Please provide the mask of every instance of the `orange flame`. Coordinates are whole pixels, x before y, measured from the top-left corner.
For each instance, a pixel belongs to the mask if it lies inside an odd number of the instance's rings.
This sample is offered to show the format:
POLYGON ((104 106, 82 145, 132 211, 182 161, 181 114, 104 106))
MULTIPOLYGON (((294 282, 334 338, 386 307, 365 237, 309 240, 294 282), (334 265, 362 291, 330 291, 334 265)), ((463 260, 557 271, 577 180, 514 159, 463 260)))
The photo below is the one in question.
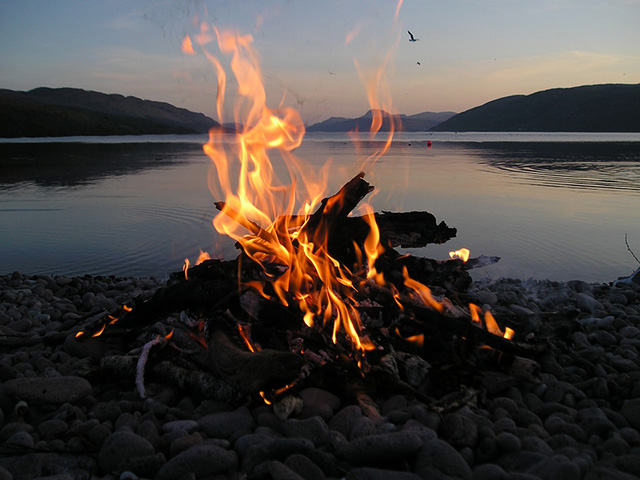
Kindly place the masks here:
POLYGON ((470 254, 470 250, 466 248, 462 248, 460 249, 455 251, 451 251, 450 250, 449 255, 451 259, 460 259, 464 262, 467 262, 469 258, 470 254))
POLYGON ((190 37, 188 35, 183 39, 182 46, 182 51, 187 54, 191 55, 195 55, 195 51, 194 51, 192 42, 190 37))
MULTIPOLYGON (((228 134, 213 129, 204 150, 212 161, 216 176, 210 177, 210 186, 213 193, 224 197, 224 201, 216 204, 221 213, 214 218, 213 224, 217 231, 236 240, 248 256, 260 265, 279 264, 287 267, 280 276, 268 276, 275 296, 284 306, 293 302, 298 305, 308 326, 332 324, 332 338, 335 343, 341 331, 349 338, 357 349, 364 349, 360 336, 361 323, 353 298, 354 289, 351 272, 327 252, 327 228, 317 228, 311 236, 304 228, 310 217, 325 195, 329 169, 329 163, 316 175, 303 165, 291 152, 301 144, 305 129, 299 114, 291 108, 268 109, 257 56, 252 46, 252 36, 214 29, 221 53, 231 56, 231 67, 238 86, 236 94, 239 100, 235 106, 235 123, 243 126, 230 143, 228 134), (277 176, 269 157, 275 151, 283 158, 288 170, 288 178, 283 181, 277 176), (237 177, 232 178, 231 172, 237 172, 237 177)), ((222 114, 227 80, 220 63, 212 54, 207 54, 218 74, 218 115, 222 114)), ((198 36, 198 41, 210 39, 198 36)))
POLYGON ((404 283, 406 287, 414 291, 422 301, 426 305, 439 312, 444 311, 444 304, 433 297, 430 290, 427 286, 416 280, 410 278, 406 265, 403 268, 404 283))

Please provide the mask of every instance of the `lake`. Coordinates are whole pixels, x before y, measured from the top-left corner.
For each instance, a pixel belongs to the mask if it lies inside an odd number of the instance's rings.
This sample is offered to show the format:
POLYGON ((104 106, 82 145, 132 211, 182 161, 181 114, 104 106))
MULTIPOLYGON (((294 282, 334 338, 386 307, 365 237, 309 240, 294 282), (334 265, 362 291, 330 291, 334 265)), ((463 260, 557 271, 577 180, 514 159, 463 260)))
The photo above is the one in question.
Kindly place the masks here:
MULTIPOLYGON (((366 180, 377 188, 370 202, 377 211, 428 211, 458 230, 457 237, 445 244, 417 249, 410 253, 445 260, 448 251, 467 246, 474 257, 481 254, 502 257, 498 264, 474 271, 474 278, 505 277, 606 282, 631 274, 639 266, 627 247, 640 257, 640 134, 504 133, 404 133, 397 136, 386 155, 366 168, 366 180)), ((0 275, 16 270, 29 274, 152 276, 163 278, 181 268, 185 257, 195 260, 200 249, 228 259, 235 254, 232 241, 219 236, 210 224, 217 211, 206 181, 210 162, 200 148, 206 136, 162 136, 0 140, 0 275)), ((346 134, 308 134, 296 155, 307 162, 308 168, 319 170, 329 158, 332 162, 329 195, 358 172, 358 160, 379 148, 380 142, 367 142, 356 150, 346 134)))

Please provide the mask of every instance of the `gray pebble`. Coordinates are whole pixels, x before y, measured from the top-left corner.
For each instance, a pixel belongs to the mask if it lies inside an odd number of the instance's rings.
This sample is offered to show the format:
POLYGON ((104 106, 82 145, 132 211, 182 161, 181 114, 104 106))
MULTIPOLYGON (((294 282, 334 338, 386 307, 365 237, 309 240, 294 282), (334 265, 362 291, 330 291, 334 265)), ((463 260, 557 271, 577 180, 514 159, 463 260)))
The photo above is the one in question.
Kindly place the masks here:
POLYGON ((179 480, 189 473, 193 473, 197 478, 215 475, 237 467, 237 456, 234 451, 230 451, 214 445, 201 444, 203 445, 196 445, 170 459, 161 467, 156 476, 157 480, 179 480))
POLYGON ((453 447, 441 440, 435 440, 424 445, 417 453, 415 464, 415 472, 423 478, 438 478, 443 474, 456 478, 467 480, 471 478, 472 473, 471 469, 462 456, 453 447))
POLYGON ((346 480, 421 480, 421 477, 411 472, 378 469, 369 467, 360 467, 352 470, 345 476, 346 480))
POLYGON ((104 441, 98 455, 98 462, 102 470, 106 472, 110 472, 119 471, 122 463, 126 460, 132 458, 146 456, 154 454, 154 449, 150 442, 136 434, 129 431, 120 431, 112 434, 104 441))
POLYGON ((338 431, 343 434, 346 438, 350 438, 352 432, 356 424, 363 416, 360 408, 354 404, 349 406, 345 407, 336 413, 329 421, 328 425, 330 429, 338 431))
POLYGON ((316 416, 322 417, 326 422, 333 417, 334 412, 340 408, 341 402, 337 396, 325 390, 317 388, 307 388, 300 391, 298 395, 302 399, 303 403, 302 409, 299 415, 300 418, 306 418, 316 416))
POLYGON ((213 413, 203 417, 198 420, 201 429, 211 437, 216 438, 228 438, 240 431, 252 431, 255 427, 255 422, 249 410, 245 407, 241 407, 234 411, 230 412, 213 413))
POLYGON ((325 476, 324 472, 306 456, 299 454, 293 454, 288 457, 284 463, 289 468, 296 473, 302 478, 306 480, 324 480, 325 476))
POLYGON ((313 442, 316 446, 320 446, 330 442, 330 440, 328 427, 324 420, 319 416, 302 419, 289 419, 283 422, 282 426, 282 430, 286 436, 294 438, 304 438, 313 442))
POLYGON ((70 376, 65 376, 61 377, 41 378, 18 378, 10 380, 0 385, 0 392, 28 402, 32 401, 39 403, 55 404, 72 403, 91 394, 92 390, 91 384, 85 378, 70 376))
POLYGON ((379 465, 404 459, 414 454, 422 446, 422 440, 420 436, 410 430, 404 431, 373 435, 352 440, 345 450, 344 454, 348 461, 357 464, 362 464, 379 465))

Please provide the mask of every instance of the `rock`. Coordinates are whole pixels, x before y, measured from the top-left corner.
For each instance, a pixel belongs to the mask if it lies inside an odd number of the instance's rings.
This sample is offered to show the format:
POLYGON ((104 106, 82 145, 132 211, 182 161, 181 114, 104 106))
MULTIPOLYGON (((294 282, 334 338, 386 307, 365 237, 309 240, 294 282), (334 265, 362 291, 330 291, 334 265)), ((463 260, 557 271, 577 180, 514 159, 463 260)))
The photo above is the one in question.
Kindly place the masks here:
POLYGON ((620 410, 620 414, 628 421, 630 426, 639 431, 640 431, 640 398, 633 399, 629 399, 624 402, 620 410))
POLYGON ((325 390, 317 388, 307 388, 300 391, 298 395, 302 399, 303 403, 302 409, 299 414, 299 418, 306 418, 315 416, 319 416, 327 421, 333 417, 335 411, 336 411, 340 408, 341 402, 337 396, 325 390))
POLYGON ((467 447, 474 448, 478 439, 478 430, 477 426, 470 418, 456 413, 452 413, 444 417, 441 423, 439 432, 444 439, 455 448, 460 448, 467 447))
POLYGON ((66 403, 72 403, 91 394, 92 390, 91 384, 85 379, 80 377, 66 376, 60 377, 38 378, 16 378, 8 381, 0 385, 0 392, 28 402, 60 405, 66 403))
POLYGON ((367 467, 359 467, 351 470, 345 477, 346 480, 422 480, 421 477, 411 472, 401 471, 386 470, 367 467))
POLYGON ((416 453, 422 444, 421 437, 416 433, 409 430, 404 431, 373 435, 352 440, 345 449, 344 454, 346 459, 352 463, 357 464, 380 465, 400 461, 409 457, 416 453))
POLYGON ((471 479, 474 480, 503 480, 506 478, 506 474, 504 470, 499 466, 494 464, 487 463, 482 465, 476 466, 473 471, 471 479))
POLYGON ((70 355, 79 358, 88 358, 99 359, 103 357, 107 351, 108 347, 102 340, 100 337, 92 338, 76 338, 75 334, 69 334, 66 338, 63 347, 64 351, 70 355))
POLYGON ((471 469, 462 456, 453 447, 441 440, 435 440, 424 445, 417 453, 415 464, 415 472, 423 478, 436 478, 441 473, 456 478, 466 480, 471 478, 472 473, 471 469))
POLYGON ((134 473, 144 478, 154 478, 159 470, 167 461, 163 453, 155 453, 157 454, 129 458, 120 464, 120 468, 134 473))
POLYGON ((575 294, 576 305, 581 311, 585 312, 594 313, 598 311, 603 311, 604 309, 603 305, 597 300, 589 294, 580 292, 575 294))
POLYGON ((306 456, 298 454, 288 456, 284 464, 289 468, 305 480, 324 480, 325 476, 324 472, 306 456))
POLYGON ((155 478, 158 480, 179 480, 185 477, 187 474, 192 473, 198 478, 217 475, 231 469, 237 468, 237 456, 234 451, 230 451, 214 445, 201 444, 193 446, 167 461, 160 469, 155 478))
POLYGON ((224 438, 229 439, 232 435, 236 434, 240 431, 244 431, 251 432, 255 427, 255 422, 248 408, 241 407, 236 410, 229 412, 212 413, 199 419, 198 423, 203 431, 207 433, 210 437, 217 438, 224 438))
POLYGON ((356 422, 351 432, 350 440, 367 436, 374 435, 377 431, 376 427, 372 420, 367 417, 363 416, 356 422))
POLYGON ((345 407, 335 414, 329 421, 328 425, 331 430, 336 430, 343 434, 346 438, 350 438, 352 431, 357 423, 363 416, 360 408, 355 405, 350 405, 345 407))
POLYGON ((510 453, 517 452, 521 450, 521 444, 520 439, 516 436, 510 433, 506 432, 500 432, 496 437, 496 442, 501 450, 506 453, 510 453))
POLYGON ((289 419, 282 423, 282 430, 286 436, 294 438, 305 438, 311 441, 317 446, 323 445, 329 442, 329 430, 324 420, 319 416, 302 419, 289 419))
POLYGON ((38 435, 40 439, 48 441, 61 436, 68 430, 68 426, 66 422, 60 419, 55 419, 55 418, 40 423, 37 428, 38 435))
POLYGON ((129 431, 120 431, 112 434, 105 440, 98 454, 98 462, 101 468, 105 472, 115 472, 119 471, 123 462, 128 459, 153 455, 154 451, 152 444, 145 439, 134 433, 129 431))

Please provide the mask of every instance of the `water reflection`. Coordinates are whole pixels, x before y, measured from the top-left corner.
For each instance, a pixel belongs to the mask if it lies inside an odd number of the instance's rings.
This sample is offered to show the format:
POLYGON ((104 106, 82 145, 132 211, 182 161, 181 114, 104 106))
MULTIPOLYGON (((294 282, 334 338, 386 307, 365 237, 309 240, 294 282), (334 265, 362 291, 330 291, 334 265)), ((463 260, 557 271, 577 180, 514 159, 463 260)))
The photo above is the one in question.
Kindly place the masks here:
POLYGON ((136 174, 149 169, 155 169, 178 165, 185 162, 188 156, 202 152, 201 146, 196 144, 156 144, 148 143, 132 144, 105 143, 101 144, 73 143, 0 143, 0 190, 14 188, 28 184, 46 188, 70 188, 89 185, 102 179, 136 174))
POLYGON ((495 168, 501 173, 528 184, 553 187, 580 188, 626 191, 630 193, 640 193, 640 147, 638 143, 521 143, 493 143, 460 144, 461 148, 477 158, 482 164, 495 168))

